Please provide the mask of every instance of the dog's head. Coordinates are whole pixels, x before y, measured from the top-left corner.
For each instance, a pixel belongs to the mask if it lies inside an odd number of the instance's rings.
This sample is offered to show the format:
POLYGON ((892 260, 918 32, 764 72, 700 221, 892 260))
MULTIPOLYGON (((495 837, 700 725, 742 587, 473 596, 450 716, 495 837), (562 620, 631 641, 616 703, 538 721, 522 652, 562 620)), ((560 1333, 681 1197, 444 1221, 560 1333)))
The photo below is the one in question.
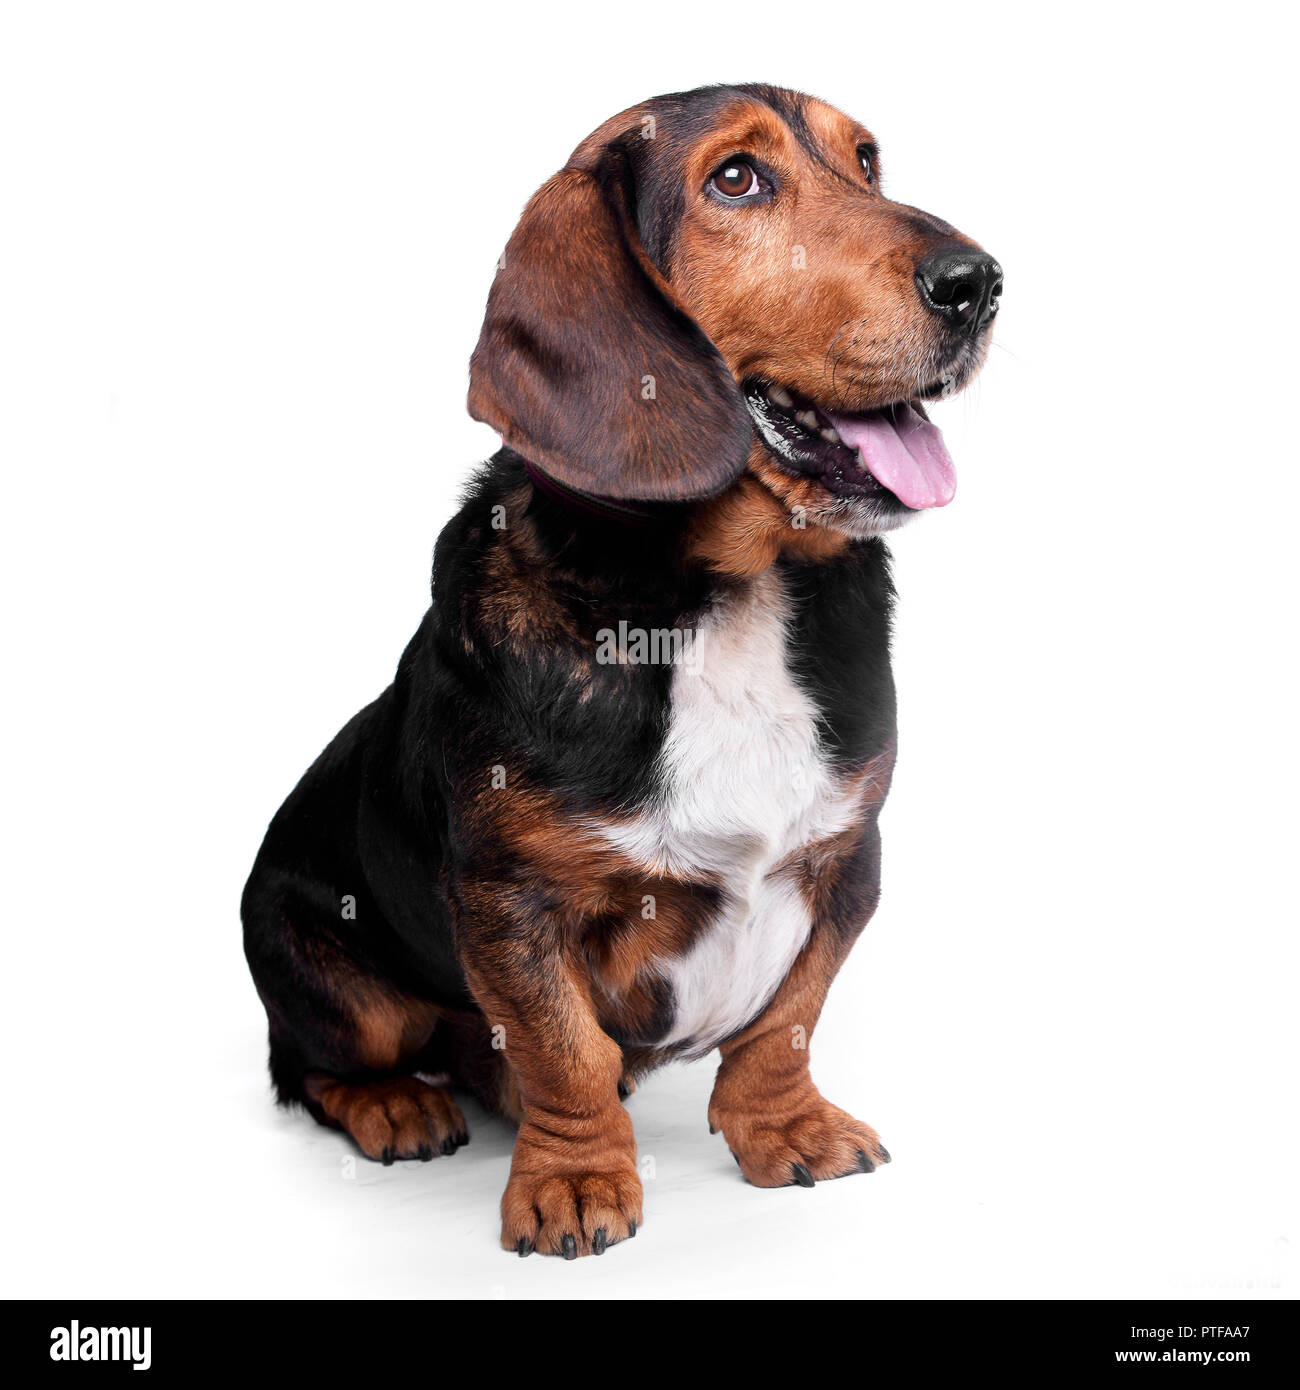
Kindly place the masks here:
POLYGON ((892 529, 919 509, 946 504, 955 490, 951 461, 921 402, 962 388, 982 364, 1001 291, 1001 269, 977 244, 936 218, 882 196, 877 145, 866 128, 816 99, 768 86, 708 87, 648 101, 605 123, 531 200, 502 258, 471 367, 469 409, 533 464, 577 490, 619 499, 682 500, 716 497, 747 472, 783 506, 842 533, 860 537, 892 529))

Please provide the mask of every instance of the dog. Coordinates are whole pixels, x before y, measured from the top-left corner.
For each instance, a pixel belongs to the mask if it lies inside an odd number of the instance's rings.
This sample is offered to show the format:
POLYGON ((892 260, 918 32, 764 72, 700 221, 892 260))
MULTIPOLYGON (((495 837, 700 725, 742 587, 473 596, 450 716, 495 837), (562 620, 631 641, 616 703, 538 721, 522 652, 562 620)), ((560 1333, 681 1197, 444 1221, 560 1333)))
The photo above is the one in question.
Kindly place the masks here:
POLYGON ((875 1130, 823 1099, 810 1077, 808 1044, 832 981, 878 903, 881 846, 877 823, 895 760, 895 697, 888 653, 893 592, 884 534, 954 495, 953 465, 923 402, 961 389, 983 364, 1003 285, 997 261, 944 221, 884 197, 876 142, 865 128, 821 101, 782 88, 713 86, 649 100, 604 123, 530 200, 498 266, 470 371, 469 413, 502 437, 435 546, 431 605, 386 691, 342 729, 273 817, 242 898, 246 959, 268 1016, 273 1089, 383 1163, 451 1154, 469 1138, 452 1086, 519 1124, 501 1210, 503 1247, 521 1254, 596 1255, 636 1234, 644 1217, 633 1127, 623 1102, 641 1076, 670 1060, 721 1054, 707 1117, 750 1183, 768 1188, 872 1171, 890 1159, 875 1130))

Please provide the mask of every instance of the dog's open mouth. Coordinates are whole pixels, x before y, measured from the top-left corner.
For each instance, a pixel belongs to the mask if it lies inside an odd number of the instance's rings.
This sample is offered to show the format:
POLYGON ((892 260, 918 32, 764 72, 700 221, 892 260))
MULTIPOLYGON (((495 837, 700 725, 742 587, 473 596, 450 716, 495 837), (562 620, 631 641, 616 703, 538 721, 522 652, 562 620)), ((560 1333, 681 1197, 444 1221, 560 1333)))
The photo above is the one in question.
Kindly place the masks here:
POLYGON ((779 384, 753 379, 744 383, 746 401, 763 441, 786 470, 814 480, 838 496, 897 500, 911 510, 945 506, 955 495, 955 470, 939 429, 923 415, 919 401, 901 401, 859 415, 830 410, 779 384))

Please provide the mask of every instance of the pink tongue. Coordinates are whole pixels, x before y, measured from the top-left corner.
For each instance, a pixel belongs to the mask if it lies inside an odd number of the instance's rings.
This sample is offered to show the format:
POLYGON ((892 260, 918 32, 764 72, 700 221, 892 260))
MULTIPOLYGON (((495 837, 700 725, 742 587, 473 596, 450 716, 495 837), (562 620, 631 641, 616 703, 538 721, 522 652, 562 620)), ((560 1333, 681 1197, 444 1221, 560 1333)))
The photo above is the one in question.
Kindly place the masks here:
POLYGON ((956 487, 955 470, 938 428, 924 418, 909 405, 899 404, 888 414, 879 413, 865 416, 827 414, 844 443, 858 450, 862 465, 909 508, 920 509, 943 506, 952 500, 956 487))

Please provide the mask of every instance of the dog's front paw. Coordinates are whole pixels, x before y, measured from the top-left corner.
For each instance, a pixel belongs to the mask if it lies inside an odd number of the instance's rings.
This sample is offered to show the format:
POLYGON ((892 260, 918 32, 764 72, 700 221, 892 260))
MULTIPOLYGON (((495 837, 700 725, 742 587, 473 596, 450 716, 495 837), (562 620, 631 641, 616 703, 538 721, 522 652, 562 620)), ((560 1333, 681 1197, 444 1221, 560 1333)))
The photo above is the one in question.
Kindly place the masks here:
POLYGON ((642 1186, 634 1162, 605 1171, 512 1172, 502 1202, 502 1246, 525 1256, 535 1251, 572 1258, 585 1254, 602 1255, 607 1247, 635 1235, 642 1220, 642 1186))
POLYGON ((790 1103, 781 1106, 779 1113, 762 1114, 729 1108, 715 1098, 709 1112, 710 1128, 723 1134, 747 1181, 759 1187, 812 1186, 815 1181, 873 1171, 891 1158, 874 1129, 823 1099, 812 1085, 790 1103))

